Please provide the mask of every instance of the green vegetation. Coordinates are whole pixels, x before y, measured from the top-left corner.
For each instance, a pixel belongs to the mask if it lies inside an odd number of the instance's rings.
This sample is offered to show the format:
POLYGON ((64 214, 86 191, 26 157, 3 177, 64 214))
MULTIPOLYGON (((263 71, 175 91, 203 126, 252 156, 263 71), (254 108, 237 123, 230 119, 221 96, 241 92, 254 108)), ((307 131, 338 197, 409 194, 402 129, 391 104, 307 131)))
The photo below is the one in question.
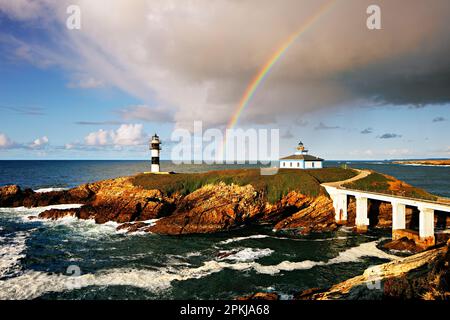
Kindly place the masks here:
POLYGON ((407 197, 434 201, 438 198, 422 189, 414 187, 402 181, 398 180, 393 177, 374 172, 373 172, 365 178, 354 181, 350 183, 344 184, 343 187, 348 188, 365 191, 383 193, 407 197))
POLYGON ((359 173, 352 169, 333 167, 328 168, 320 169, 307 170, 303 170, 312 176, 320 182, 318 183, 323 183, 340 181, 349 179, 357 175, 359 173))
POLYGON ((323 168, 325 169, 303 170, 289 170, 281 169, 277 174, 265 176, 260 174, 260 170, 254 169, 212 171, 201 173, 184 173, 167 175, 139 174, 133 178, 133 184, 148 189, 158 189, 168 195, 176 193, 184 195, 188 194, 208 184, 216 184, 223 182, 227 184, 234 184, 242 186, 250 184, 257 190, 264 193, 269 202, 274 203, 290 192, 294 190, 306 195, 313 196, 317 196, 323 192, 320 183, 327 182, 339 181, 351 178, 357 174, 354 170, 338 168, 323 168))

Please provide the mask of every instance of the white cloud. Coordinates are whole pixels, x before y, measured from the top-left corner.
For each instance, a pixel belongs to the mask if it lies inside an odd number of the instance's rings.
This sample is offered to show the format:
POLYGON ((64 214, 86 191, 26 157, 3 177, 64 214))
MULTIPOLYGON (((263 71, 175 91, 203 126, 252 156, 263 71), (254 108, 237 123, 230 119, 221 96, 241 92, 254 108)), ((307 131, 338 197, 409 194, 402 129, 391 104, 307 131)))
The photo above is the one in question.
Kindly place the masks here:
POLYGON ((114 144, 122 146, 137 145, 144 143, 146 137, 144 133, 142 124, 122 124, 117 130, 112 132, 112 139, 114 144))
POLYGON ((85 137, 85 141, 86 145, 93 146, 102 146, 110 144, 111 142, 110 135, 111 137, 111 131, 106 131, 102 129, 99 130, 91 133, 90 133, 85 137))
POLYGON ((13 147, 15 144, 6 134, 2 133, 0 133, 0 149, 7 149, 13 147))
POLYGON ((29 146, 30 148, 37 149, 42 148, 47 145, 48 145, 49 141, 48 137, 47 136, 43 136, 43 137, 35 139, 29 146))
POLYGON ((118 129, 114 130, 105 130, 101 129, 95 132, 92 132, 87 135, 84 140, 87 146, 129 146, 140 145, 146 143, 147 136, 144 132, 142 124, 122 124, 118 129))
POLYGON ((29 143, 18 143, 10 139, 6 134, 2 133, 0 133, 0 149, 34 149, 38 150, 42 149, 48 145, 49 144, 49 140, 47 136, 40 137, 29 143))

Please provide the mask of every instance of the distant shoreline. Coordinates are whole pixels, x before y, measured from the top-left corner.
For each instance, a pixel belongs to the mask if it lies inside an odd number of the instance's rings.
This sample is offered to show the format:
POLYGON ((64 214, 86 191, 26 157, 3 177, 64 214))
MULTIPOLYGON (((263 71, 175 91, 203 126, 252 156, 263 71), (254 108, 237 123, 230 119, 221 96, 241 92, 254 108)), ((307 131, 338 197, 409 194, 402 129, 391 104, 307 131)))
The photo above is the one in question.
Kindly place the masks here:
POLYGON ((428 166, 445 167, 450 167, 450 159, 445 159, 443 160, 408 160, 394 161, 391 163, 403 165, 424 166, 428 166))

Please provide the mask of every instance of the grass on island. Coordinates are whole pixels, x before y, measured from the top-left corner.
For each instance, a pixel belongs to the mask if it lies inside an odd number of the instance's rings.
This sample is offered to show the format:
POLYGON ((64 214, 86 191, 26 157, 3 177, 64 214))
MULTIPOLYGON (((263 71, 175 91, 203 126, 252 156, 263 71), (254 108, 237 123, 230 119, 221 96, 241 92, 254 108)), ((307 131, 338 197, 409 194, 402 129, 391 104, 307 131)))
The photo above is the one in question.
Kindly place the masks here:
POLYGON ((182 195, 186 195, 208 184, 217 184, 221 182, 228 184, 234 184, 242 186, 250 184, 257 190, 264 193, 265 196, 270 203, 275 203, 291 191, 296 191, 309 196, 317 196, 323 192, 319 183, 339 181, 351 178, 357 174, 354 170, 350 169, 336 168, 322 168, 324 169, 302 170, 297 170, 281 169, 276 175, 261 175, 259 169, 224 170, 199 173, 183 173, 167 175, 139 174, 133 178, 133 184, 148 189, 158 189, 165 194, 169 195, 177 193, 182 195))
POLYGON ((350 183, 344 184, 343 187, 348 188, 365 191, 383 193, 401 196, 406 197, 413 198, 436 201, 438 197, 431 194, 422 189, 414 187, 402 181, 398 180, 393 177, 375 172, 373 172, 365 178, 354 181, 350 183))

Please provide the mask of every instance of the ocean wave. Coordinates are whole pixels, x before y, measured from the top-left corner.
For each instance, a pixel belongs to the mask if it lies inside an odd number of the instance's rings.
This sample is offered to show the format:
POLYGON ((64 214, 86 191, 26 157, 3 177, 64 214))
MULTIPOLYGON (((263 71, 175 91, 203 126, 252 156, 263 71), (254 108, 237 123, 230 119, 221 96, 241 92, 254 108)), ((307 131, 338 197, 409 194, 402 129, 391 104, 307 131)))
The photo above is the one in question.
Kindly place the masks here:
POLYGON ((50 292, 63 292, 90 286, 133 286, 153 292, 165 290, 171 287, 171 282, 202 278, 213 273, 221 271, 223 269, 217 261, 210 261, 197 268, 187 268, 175 269, 172 267, 162 268, 158 270, 132 269, 112 269, 100 271, 95 274, 82 274, 78 277, 62 274, 49 274, 30 270, 17 277, 0 282, 0 299, 7 299, 11 300, 20 299, 33 299, 50 292))
POLYGON ((79 219, 73 216, 66 216, 55 220, 38 218, 39 214, 47 210, 54 209, 73 209, 81 207, 83 204, 61 204, 59 205, 55 205, 29 208, 25 207, 7 208, 0 208, 0 213, 4 213, 11 214, 20 218, 22 222, 28 223, 39 222, 48 227, 53 227, 64 226, 71 229, 72 236, 78 236, 83 237, 86 239, 97 239, 117 233, 116 229, 120 224, 113 221, 109 221, 103 224, 97 224, 94 219, 79 219), (33 219, 28 218, 33 216, 33 219))
POLYGON ((229 268, 237 270, 252 269, 259 273, 274 275, 284 271, 289 271, 310 269, 316 266, 320 266, 359 261, 362 257, 376 257, 389 260, 394 260, 399 258, 393 255, 388 254, 377 248, 376 246, 379 241, 374 241, 361 244, 358 246, 351 248, 339 253, 338 256, 327 261, 320 261, 306 260, 298 262, 287 261, 283 261, 276 265, 262 265, 256 262, 221 265, 225 268, 229 268))
POLYGON ((244 248, 244 249, 236 251, 222 251, 218 254, 221 255, 225 255, 219 260, 229 260, 241 262, 242 261, 253 261, 263 257, 271 255, 274 251, 268 248, 261 249, 257 248, 244 248))
POLYGON ((42 188, 34 190, 32 190, 36 193, 46 193, 54 191, 60 191, 69 190, 69 188, 54 187, 50 187, 48 188, 42 188))
POLYGON ((7 208, 4 207, 0 208, 0 213, 8 213, 15 214, 15 215, 28 217, 29 216, 33 216, 37 217, 41 212, 52 209, 72 209, 79 208, 83 205, 81 204, 61 204, 57 205, 53 205, 40 207, 34 207, 30 208, 26 207, 17 207, 11 208, 7 207, 7 208))
POLYGON ((117 228, 119 224, 113 221, 109 221, 103 224, 97 224, 94 219, 79 219, 75 217, 66 217, 56 220, 44 220, 43 223, 50 227, 55 226, 63 226, 69 228, 71 232, 71 236, 75 236, 80 237, 83 241, 88 240, 97 240, 106 237, 112 236, 117 234, 116 228, 117 228))
POLYGON ((258 235, 245 236, 241 237, 236 237, 232 238, 219 242, 219 244, 227 244, 235 242, 237 242, 250 239, 258 239, 267 238, 271 236, 267 235, 258 234, 258 235))
POLYGON ((231 239, 224 240, 218 243, 220 245, 224 245, 232 243, 237 242, 254 239, 263 239, 268 238, 278 240, 305 241, 303 242, 318 241, 325 241, 344 240, 350 238, 345 236, 341 236, 326 238, 309 239, 305 238, 284 237, 278 236, 273 236, 267 235, 260 234, 256 235, 246 236, 241 237, 229 238, 231 239))
POLYGON ((21 269, 19 262, 21 259, 25 257, 26 241, 28 237, 32 230, 26 231, 20 231, 13 234, 9 234, 5 236, 0 237, 0 279, 6 276, 17 274, 21 269))
POLYGON ((95 274, 85 274, 75 277, 63 274, 50 274, 29 270, 16 277, 0 282, 0 299, 33 299, 49 292, 62 292, 89 286, 133 286, 154 292, 169 289, 173 281, 182 281, 192 279, 198 279, 221 271, 226 268, 238 271, 254 270, 259 273, 274 275, 284 271, 289 271, 305 269, 309 269, 319 265, 327 265, 348 262, 354 262, 365 256, 373 256, 391 260, 399 258, 385 253, 376 247, 378 240, 345 250, 336 257, 327 261, 313 261, 309 260, 297 262, 284 261, 276 265, 262 265, 254 261, 233 263, 217 260, 207 261, 199 267, 183 267, 176 268, 172 266, 162 268, 158 270, 136 269, 109 269, 100 271, 95 274))

